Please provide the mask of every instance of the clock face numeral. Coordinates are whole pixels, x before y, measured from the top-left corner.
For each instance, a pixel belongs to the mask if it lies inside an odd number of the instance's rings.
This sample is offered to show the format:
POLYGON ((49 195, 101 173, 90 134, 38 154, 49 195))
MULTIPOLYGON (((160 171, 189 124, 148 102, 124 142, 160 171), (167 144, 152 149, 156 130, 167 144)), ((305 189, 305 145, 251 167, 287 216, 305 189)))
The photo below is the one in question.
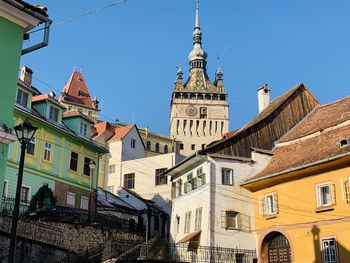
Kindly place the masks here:
POLYGON ((197 113, 197 109, 193 106, 188 106, 186 109, 186 114, 189 116, 195 116, 197 113))

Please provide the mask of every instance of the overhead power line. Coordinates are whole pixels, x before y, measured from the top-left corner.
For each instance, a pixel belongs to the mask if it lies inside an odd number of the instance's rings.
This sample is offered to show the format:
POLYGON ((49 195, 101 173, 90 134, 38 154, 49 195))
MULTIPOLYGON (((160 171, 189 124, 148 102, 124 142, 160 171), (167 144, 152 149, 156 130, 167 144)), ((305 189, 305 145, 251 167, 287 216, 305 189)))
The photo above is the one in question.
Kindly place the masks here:
MULTIPOLYGON (((76 20, 86 16, 94 14, 103 10, 106 9, 113 7, 113 6, 121 4, 127 1, 128 0, 117 0, 98 8, 91 10, 85 12, 81 14, 73 16, 57 22, 54 22, 50 27, 62 24, 76 20)), ((44 27, 39 29, 31 31, 28 33, 30 34, 46 29, 46 27, 44 27)))

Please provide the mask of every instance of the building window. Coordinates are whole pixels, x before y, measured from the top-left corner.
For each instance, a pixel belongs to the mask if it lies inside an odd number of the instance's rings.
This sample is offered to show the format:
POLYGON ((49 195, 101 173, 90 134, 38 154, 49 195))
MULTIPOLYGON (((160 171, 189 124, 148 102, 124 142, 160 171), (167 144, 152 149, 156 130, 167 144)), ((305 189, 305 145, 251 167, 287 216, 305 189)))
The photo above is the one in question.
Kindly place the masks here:
POLYGON ((320 184, 316 186, 317 204, 317 208, 320 208, 330 206, 332 205, 332 191, 333 191, 331 183, 326 183, 324 184, 320 184))
POLYGON ((4 180, 3 187, 3 195, 1 196, 5 197, 8 197, 8 185, 9 185, 7 180, 4 180))
POLYGON ((87 124, 83 122, 81 122, 80 125, 80 134, 86 137, 87 135, 87 124))
POLYGON ((200 118, 202 119, 206 119, 207 117, 207 108, 205 107, 201 107, 200 110, 200 118))
POLYGON ((205 147, 205 144, 203 144, 201 145, 202 151, 205 147))
POLYGON ((115 165, 113 164, 114 165, 109 165, 109 172, 110 174, 115 173, 115 165))
POLYGON ((35 137, 33 136, 31 140, 29 142, 27 146, 27 151, 26 149, 27 154, 34 155, 35 147, 35 137))
POLYGON ((238 229, 238 212, 232 211, 226 211, 225 216, 226 224, 226 228, 229 228, 238 229))
POLYGON ((344 183, 344 187, 345 199, 347 203, 350 203, 350 178, 348 178, 344 183))
POLYGON ((50 106, 49 119, 54 121, 57 122, 58 122, 58 116, 59 110, 57 108, 50 106))
POLYGON ((233 185, 233 170, 231 169, 226 168, 222 168, 222 184, 225 185, 233 185))
POLYGON ((70 170, 75 171, 77 171, 78 163, 78 153, 76 153, 72 151, 71 153, 70 162, 70 170))
POLYGON ((338 262, 337 251, 337 244, 335 239, 333 238, 329 238, 331 239, 323 239, 322 242, 322 253, 323 263, 336 263, 338 262))
POLYGON ((184 233, 189 233, 190 231, 191 214, 191 213, 192 212, 186 212, 185 217, 184 233))
POLYGON ((90 176, 90 168, 89 166, 91 159, 87 157, 84 157, 84 163, 83 174, 89 176, 90 176))
POLYGON ((25 92, 20 89, 18 89, 17 94, 16 103, 17 103, 25 107, 29 106, 28 105, 28 93, 25 92))
POLYGON ((200 230, 201 228, 202 212, 202 206, 201 208, 197 208, 196 210, 195 225, 195 230, 200 230))
POLYGON ((124 188, 129 189, 134 189, 135 187, 135 173, 131 173, 129 174, 125 174, 124 177, 124 188))
POLYGON ((146 147, 147 151, 150 151, 151 149, 151 142, 149 141, 147 141, 146 147))
POLYGON ((184 148, 184 144, 182 142, 179 146, 180 150, 183 150, 184 148))
POLYGON ((168 169, 166 168, 159 168, 161 169, 156 169, 155 172, 155 185, 160 185, 167 184, 167 176, 162 174, 164 172, 168 169))
POLYGON ((44 160, 49 161, 51 160, 51 156, 52 144, 48 142, 45 142, 44 149, 44 160))
POLYGON ((81 196, 80 208, 83 209, 88 210, 89 200, 89 198, 84 196, 81 196))
POLYGON ((30 193, 30 188, 25 186, 22 186, 21 189, 20 199, 22 203, 28 203, 29 201, 30 195, 29 197, 30 193))
POLYGON ((206 182, 205 173, 203 173, 203 168, 201 167, 199 168, 198 168, 196 172, 197 172, 197 185, 200 186, 205 184, 206 182))
POLYGON ((135 139, 131 139, 131 148, 135 148, 136 146, 136 140, 135 139))
POLYGON ((164 153, 168 153, 169 149, 168 151, 168 146, 166 144, 164 147, 164 153))
POLYGON ((259 199, 260 213, 261 213, 266 217, 275 217, 278 213, 278 201, 277 194, 275 193, 271 193, 261 197, 259 197, 259 199))
POLYGON ((160 147, 159 149, 159 143, 156 143, 155 146, 155 151, 158 152, 159 152, 160 147))
POLYGON ((191 144, 191 150, 195 150, 195 144, 191 144))
POLYGON ((189 173, 187 176, 187 182, 185 182, 185 193, 190 192, 192 190, 196 189, 197 187, 197 178, 193 178, 193 173, 189 173))
POLYGON ((66 197, 67 198, 66 201, 66 205, 70 207, 75 207, 75 195, 76 197, 75 193, 69 192, 67 192, 66 197))

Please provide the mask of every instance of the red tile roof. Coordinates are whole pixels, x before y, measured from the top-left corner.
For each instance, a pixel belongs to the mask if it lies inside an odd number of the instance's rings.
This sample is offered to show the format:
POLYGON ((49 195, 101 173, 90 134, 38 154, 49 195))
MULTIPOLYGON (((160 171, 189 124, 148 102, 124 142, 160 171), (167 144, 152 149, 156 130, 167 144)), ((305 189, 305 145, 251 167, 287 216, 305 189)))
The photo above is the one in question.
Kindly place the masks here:
POLYGON ((258 174, 247 181, 255 181, 270 175, 288 172, 288 171, 299 168, 306 165, 312 165, 313 163, 335 157, 342 154, 350 153, 350 146, 340 146, 340 141, 346 139, 350 139, 350 96, 343 99, 326 105, 320 106, 314 111, 283 139, 284 142, 279 143, 274 150, 274 154, 267 166, 258 174))
POLYGON ((74 71, 76 72, 73 72, 69 80, 62 91, 65 93, 65 96, 61 96, 60 100, 64 102, 76 104, 80 105, 84 107, 91 108, 93 109, 92 101, 89 92, 88 88, 86 84, 83 76, 81 72, 80 72, 74 71))
POLYGON ((127 126, 119 127, 115 128, 115 135, 109 140, 119 140, 124 138, 135 125, 125 125, 127 126))
POLYGON ((104 133, 104 132, 108 131, 112 134, 110 135, 114 135, 115 132, 113 131, 115 130, 113 126, 106 121, 102 121, 104 122, 95 123, 93 127, 96 133, 93 136, 94 141, 96 139, 104 133))

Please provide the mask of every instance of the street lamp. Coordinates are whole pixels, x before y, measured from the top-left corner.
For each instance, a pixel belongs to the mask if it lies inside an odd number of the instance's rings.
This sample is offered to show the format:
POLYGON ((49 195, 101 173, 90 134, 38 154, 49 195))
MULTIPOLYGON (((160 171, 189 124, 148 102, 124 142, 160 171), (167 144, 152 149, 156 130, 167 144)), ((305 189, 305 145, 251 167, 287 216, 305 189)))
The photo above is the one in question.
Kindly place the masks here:
POLYGON ((23 178, 23 174, 25 154, 26 148, 28 144, 34 135, 38 127, 34 127, 27 119, 24 122, 18 125, 14 128, 17 138, 21 145, 21 151, 19 167, 17 184, 15 200, 12 222, 11 231, 10 248, 8 262, 11 263, 15 262, 16 243, 17 235, 17 227, 19 212, 20 199, 21 195, 21 190, 23 178))
POLYGON ((92 190, 93 174, 96 167, 96 164, 94 160, 92 158, 89 163, 90 175, 90 188, 89 197, 88 214, 88 222, 91 223, 91 204, 92 194, 92 190))

